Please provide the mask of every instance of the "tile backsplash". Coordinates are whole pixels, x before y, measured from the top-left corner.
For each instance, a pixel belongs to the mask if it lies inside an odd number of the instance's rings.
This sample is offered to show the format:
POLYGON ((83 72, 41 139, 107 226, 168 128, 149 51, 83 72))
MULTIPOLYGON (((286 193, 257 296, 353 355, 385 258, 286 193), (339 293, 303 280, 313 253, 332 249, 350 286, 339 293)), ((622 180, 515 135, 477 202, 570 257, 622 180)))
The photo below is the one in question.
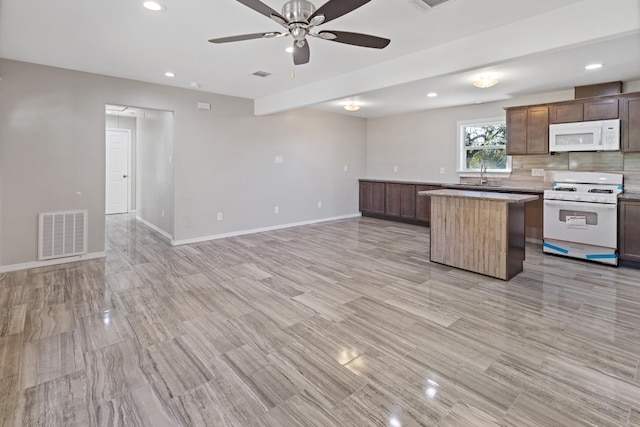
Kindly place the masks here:
MULTIPOLYGON (((624 186, 626 192, 640 193, 640 153, 626 153, 615 151, 617 152, 582 152, 560 153, 549 155, 520 155, 512 156, 512 173, 510 177, 505 179, 490 179, 490 183, 496 185, 507 185, 521 187, 542 188, 550 188, 553 183, 555 172, 572 170, 581 171, 600 171, 624 174, 624 186), (544 169, 545 173, 543 177, 531 176, 532 169, 544 169)), ((478 178, 472 177, 470 178, 461 178, 461 182, 477 183, 478 178)))

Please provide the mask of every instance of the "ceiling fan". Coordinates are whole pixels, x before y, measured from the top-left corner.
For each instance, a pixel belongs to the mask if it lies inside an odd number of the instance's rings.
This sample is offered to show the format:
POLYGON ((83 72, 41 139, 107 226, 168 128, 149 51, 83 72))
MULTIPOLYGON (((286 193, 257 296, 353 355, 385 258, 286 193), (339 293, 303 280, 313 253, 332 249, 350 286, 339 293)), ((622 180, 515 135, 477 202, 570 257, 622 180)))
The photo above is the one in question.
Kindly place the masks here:
POLYGON ((261 38, 273 38, 291 35, 293 39, 293 61, 295 65, 305 64, 309 62, 310 52, 306 37, 309 36, 331 41, 363 47, 382 49, 390 43, 389 39, 358 33, 342 31, 327 31, 311 32, 315 27, 340 17, 368 3, 371 0, 329 0, 318 9, 308 0, 290 0, 285 3, 280 14, 259 0, 236 0, 246 6, 271 19, 287 30, 283 32, 264 32, 212 39, 208 42, 217 43, 224 43, 261 38))

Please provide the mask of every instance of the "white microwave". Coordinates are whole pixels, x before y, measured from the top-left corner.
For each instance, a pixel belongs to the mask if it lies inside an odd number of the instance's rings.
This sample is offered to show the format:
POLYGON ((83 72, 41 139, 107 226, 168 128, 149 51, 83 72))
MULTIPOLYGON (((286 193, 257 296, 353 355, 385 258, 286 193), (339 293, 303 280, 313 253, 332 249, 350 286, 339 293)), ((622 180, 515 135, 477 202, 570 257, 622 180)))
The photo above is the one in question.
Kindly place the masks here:
POLYGON ((611 151, 620 150, 620 119, 613 120, 593 121, 571 123, 553 124, 549 125, 549 152, 555 152, 582 151, 611 151))

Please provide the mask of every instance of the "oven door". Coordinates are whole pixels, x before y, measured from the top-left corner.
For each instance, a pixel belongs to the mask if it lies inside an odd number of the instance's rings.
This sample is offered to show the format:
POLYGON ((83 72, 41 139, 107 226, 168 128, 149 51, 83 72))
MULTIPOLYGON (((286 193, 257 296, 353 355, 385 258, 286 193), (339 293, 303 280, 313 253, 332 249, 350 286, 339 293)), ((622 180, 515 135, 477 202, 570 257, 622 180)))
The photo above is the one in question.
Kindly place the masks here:
POLYGON ((551 200, 544 200, 544 212, 543 235, 544 239, 552 239, 617 249, 617 204, 607 204, 551 200))

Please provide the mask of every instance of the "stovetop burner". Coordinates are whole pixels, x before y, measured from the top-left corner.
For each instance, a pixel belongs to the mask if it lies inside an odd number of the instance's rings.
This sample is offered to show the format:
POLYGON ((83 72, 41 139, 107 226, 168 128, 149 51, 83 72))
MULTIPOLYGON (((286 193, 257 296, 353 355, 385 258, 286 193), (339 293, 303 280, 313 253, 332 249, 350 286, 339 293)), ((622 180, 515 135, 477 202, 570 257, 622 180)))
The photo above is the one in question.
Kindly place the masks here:
POLYGON ((574 192, 578 190, 574 187, 556 187, 552 190, 557 191, 559 191, 574 192))
POLYGON ((592 189, 588 190, 588 193, 592 193, 609 194, 613 194, 613 190, 609 189, 592 189))

